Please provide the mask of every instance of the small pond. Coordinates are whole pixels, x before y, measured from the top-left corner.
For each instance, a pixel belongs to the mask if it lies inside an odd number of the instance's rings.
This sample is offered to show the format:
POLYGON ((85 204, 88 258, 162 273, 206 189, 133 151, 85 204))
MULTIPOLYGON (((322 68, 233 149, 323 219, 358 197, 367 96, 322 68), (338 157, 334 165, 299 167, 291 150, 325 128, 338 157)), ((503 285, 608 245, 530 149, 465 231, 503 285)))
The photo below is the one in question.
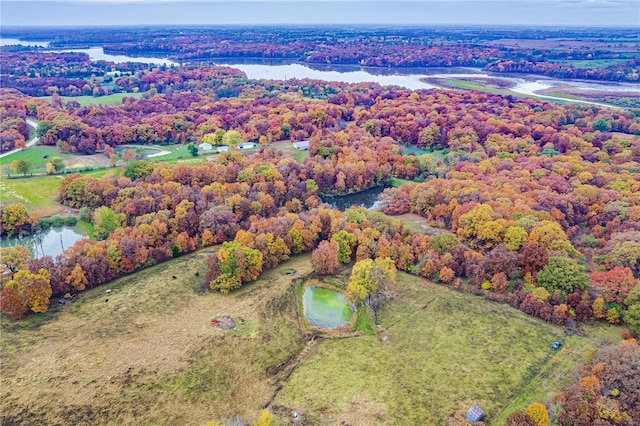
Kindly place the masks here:
POLYGON ((353 315, 351 307, 343 294, 333 290, 312 286, 310 286, 305 289, 303 296, 303 304, 304 316, 311 325, 328 329, 332 329, 349 323, 353 315))
POLYGON ((378 204, 378 197, 383 191, 385 187, 378 187, 344 196, 322 196, 322 201, 328 204, 333 208, 338 210, 343 211, 353 206, 362 206, 368 209, 375 209, 378 204))
POLYGON ((63 227, 53 227, 46 230, 27 237, 19 238, 3 238, 0 242, 0 247, 6 247, 18 244, 25 246, 32 252, 34 258, 40 258, 48 255, 54 258, 64 250, 70 247, 77 241, 86 237, 81 233, 79 228, 75 227, 61 226, 63 227))

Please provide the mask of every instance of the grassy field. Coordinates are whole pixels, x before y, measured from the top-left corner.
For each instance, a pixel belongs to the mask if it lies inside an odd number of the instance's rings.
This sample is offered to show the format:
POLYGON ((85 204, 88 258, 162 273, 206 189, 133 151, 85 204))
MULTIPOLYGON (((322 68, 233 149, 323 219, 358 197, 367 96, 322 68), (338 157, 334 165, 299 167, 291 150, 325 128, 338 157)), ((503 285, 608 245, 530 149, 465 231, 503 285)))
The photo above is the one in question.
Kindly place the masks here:
POLYGON ((25 205, 30 213, 37 213, 41 216, 45 216, 57 213, 62 207, 57 203, 58 187, 64 176, 41 176, 37 177, 18 179, 8 179, 4 177, 0 179, 0 192, 2 193, 1 200, 4 203, 20 203, 25 205))
POLYGON ((612 327, 589 329, 588 338, 566 337, 562 328, 542 322, 506 306, 447 289, 406 274, 400 274, 395 290, 399 295, 382 310, 377 336, 367 336, 323 342, 314 356, 304 362, 295 371, 275 401, 278 406, 303 412, 312 423, 364 425, 373 424, 445 424, 455 414, 460 415, 475 402, 485 410, 489 424, 498 424, 509 412, 537 401, 545 401, 571 381, 571 373, 590 347, 602 343, 603 336, 611 340, 619 339, 619 330, 612 327), (565 347, 557 354, 548 347, 556 338, 565 341, 565 347))
POLYGON ((556 61, 558 62, 565 63, 568 65, 572 65, 576 68, 583 69, 589 69, 604 68, 613 65, 628 62, 630 59, 597 59, 593 60, 572 60, 556 61))
POLYGON ((503 89, 500 89, 489 84, 486 84, 482 82, 466 80, 446 80, 445 85, 449 87, 467 90, 471 90, 480 91, 493 94, 507 95, 518 96, 522 96, 522 94, 503 89))
MULTIPOLYGON (((41 216, 48 216, 59 212, 64 208, 57 201, 59 184, 65 177, 65 175, 53 175, 49 176, 39 176, 27 178, 8 179, 4 176, 0 177, 0 193, 2 194, 0 200, 3 203, 20 203, 25 205, 30 213, 36 213, 41 216)), ((118 168, 109 168, 86 173, 84 174, 97 178, 114 175, 118 176, 122 170, 118 168)))
POLYGON ((445 234, 451 232, 445 229, 442 229, 431 226, 426 218, 413 213, 408 213, 406 214, 393 216, 389 216, 390 219, 402 221, 403 225, 411 231, 417 233, 433 236, 445 234))
MULTIPOLYGON (((96 105, 100 105, 121 104, 123 98, 128 97, 139 99, 143 95, 140 93, 114 93, 114 94, 97 97, 91 96, 73 96, 75 97, 63 96, 61 97, 64 102, 74 101, 78 102, 81 106, 96 105)), ((41 98, 51 101, 51 96, 46 96, 41 98)))
MULTIPOLYGON (((406 274, 399 274, 398 283, 391 288, 397 297, 382 306, 379 326, 360 327, 374 330, 356 337, 305 342, 306 329, 299 317, 296 280, 310 272, 309 255, 298 256, 263 274, 259 280, 228 296, 202 291, 206 256, 215 249, 210 248, 148 269, 87 292, 72 304, 53 307, 50 312, 14 323, 2 318, 3 373, 0 377, 0 411, 6 422, 49 424, 198 424, 239 415, 252 421, 262 406, 273 400, 273 408, 285 414, 295 410, 303 414, 306 424, 443 424, 452 414, 464 412, 474 401, 484 408, 492 425, 513 410, 550 397, 571 381, 571 372, 594 347, 619 338, 619 329, 612 327, 587 328, 587 337, 566 337, 562 328, 541 322, 511 308, 439 286, 406 274), (211 326, 210 319, 230 315, 239 326, 228 332, 211 326), (566 344, 559 353, 552 352, 548 346, 558 338, 566 344)), ((349 271, 345 268, 334 280, 345 280, 349 271)), ((367 322, 364 309, 358 309, 363 323, 367 322)))
POLYGON ((271 397, 280 379, 280 365, 295 357, 303 346, 303 335, 299 330, 293 279, 310 271, 309 256, 300 256, 279 267, 297 270, 293 276, 282 275, 278 268, 266 273, 255 283, 227 296, 199 291, 204 277, 206 250, 146 270, 85 293, 73 304, 55 307, 51 312, 14 323, 3 319, 1 346, 3 357, 2 374, 0 378, 0 410, 5 422, 40 424, 113 424, 196 425, 237 415, 253 420, 260 409, 271 397), (235 330, 226 331, 210 326, 210 319, 228 314, 240 324, 235 330), (105 295, 106 287, 113 291, 105 295))
POLYGON ((77 157, 73 154, 62 153, 56 146, 46 146, 36 145, 10 155, 0 158, 0 166, 10 165, 13 161, 20 160, 25 160, 31 163, 33 169, 38 167, 42 167, 54 157, 60 157, 62 160, 77 157))

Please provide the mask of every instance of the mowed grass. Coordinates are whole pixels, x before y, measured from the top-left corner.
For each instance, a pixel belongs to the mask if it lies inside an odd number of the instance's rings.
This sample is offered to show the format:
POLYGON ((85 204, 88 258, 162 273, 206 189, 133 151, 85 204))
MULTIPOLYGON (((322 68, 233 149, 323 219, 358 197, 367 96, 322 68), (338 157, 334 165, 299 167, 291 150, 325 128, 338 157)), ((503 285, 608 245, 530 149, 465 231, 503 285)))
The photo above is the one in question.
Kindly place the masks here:
POLYGON ((0 378, 0 410, 4 423, 39 424, 112 424, 197 425, 238 415, 252 422, 274 393, 281 374, 279 366, 296 357, 304 342, 297 314, 294 279, 310 271, 309 256, 299 256, 262 275, 259 280, 229 295, 201 291, 206 267, 205 258, 216 248, 209 248, 145 270, 86 292, 72 304, 54 307, 47 314, 31 316, 17 323, 2 319, 2 338, 0 344, 3 356, 2 374, 0 378), (238 330, 225 331, 210 325, 211 318, 229 315, 239 323, 238 330), (281 275, 281 268, 297 270, 293 275, 281 275))
POLYGON ((0 201, 3 203, 20 203, 26 206, 29 213, 37 213, 41 216, 53 215, 63 207, 57 203, 58 190, 60 183, 65 177, 57 174, 57 176, 41 176, 28 178, 8 179, 5 177, 0 178, 0 201))
MULTIPOLYGON (((573 370, 589 347, 600 341, 601 335, 566 339, 562 328, 535 319, 507 306, 445 288, 407 274, 398 274, 398 284, 393 288, 399 296, 382 308, 377 336, 365 335, 355 338, 325 341, 320 345, 316 354, 298 367, 275 400, 275 404, 283 408, 302 412, 311 424, 409 424, 437 425, 446 423, 455 413, 458 417, 475 402, 484 409, 489 424, 497 424, 511 411, 536 401, 545 401, 571 381, 573 370), (558 353, 549 350, 554 340, 563 340, 566 346, 558 353)), ((619 335, 619 330, 607 328, 607 335, 619 335)))
MULTIPOLYGON (((58 157, 64 160, 77 156, 73 154, 62 153, 56 146, 46 146, 36 145, 4 157, 0 158, 0 166, 10 165, 13 161, 20 160, 25 160, 31 163, 32 169, 33 170, 40 167, 44 170, 44 166, 55 157, 58 157)), ((6 170, 2 172, 6 175, 6 170)))
MULTIPOLYGON (((0 177, 0 202, 5 203, 20 203, 26 206, 29 213, 36 213, 40 216, 48 216, 59 212, 64 207, 57 202, 60 182, 63 181, 66 175, 47 175, 24 178, 17 178, 7 179, 5 175, 0 177)), ((110 168, 83 173, 86 175, 96 178, 102 178, 110 176, 120 176, 121 168, 110 168)))
MULTIPOLYGON (((61 96, 63 102, 76 101, 82 106, 95 105, 106 105, 121 104, 123 99, 127 97, 138 99, 142 97, 142 93, 114 93, 114 94, 97 97, 91 96, 61 96)), ((51 102, 51 96, 46 96, 41 99, 45 99, 51 102)))

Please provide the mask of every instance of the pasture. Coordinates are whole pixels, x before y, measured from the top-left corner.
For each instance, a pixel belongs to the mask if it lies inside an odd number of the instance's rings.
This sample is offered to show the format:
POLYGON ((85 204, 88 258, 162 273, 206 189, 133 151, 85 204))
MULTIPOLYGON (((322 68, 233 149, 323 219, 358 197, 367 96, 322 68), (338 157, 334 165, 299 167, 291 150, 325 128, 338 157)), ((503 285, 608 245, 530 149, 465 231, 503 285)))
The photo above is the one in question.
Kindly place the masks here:
MULTIPOLYGON (((152 424, 202 424, 239 415, 252 422, 263 405, 269 404, 274 411, 286 415, 296 411, 303 414, 306 424, 441 424, 458 416, 475 401, 484 408, 491 423, 532 402, 545 401, 572 381, 571 371, 596 347, 620 340, 618 327, 587 327, 585 337, 567 336, 562 328, 539 321, 509 307, 437 285, 401 272, 397 284, 389 287, 395 298, 382 306, 379 326, 354 338, 308 340, 310 332, 299 318, 297 280, 310 272, 309 255, 298 256, 263 274, 258 280, 227 296, 204 291, 205 257, 215 249, 209 248, 153 267, 82 294, 77 301, 15 323, 2 319, 3 374, 0 378, 0 408, 5 420, 47 424, 61 423, 152 424), (228 315, 237 321, 236 329, 226 331, 211 326, 210 320, 228 315), (556 338, 565 342, 558 354, 548 348, 556 338)), ((350 273, 347 267, 331 280, 344 282, 350 273)))
MULTIPOLYGON (((107 105, 122 104, 122 100, 127 97, 132 98, 138 99, 142 97, 142 93, 115 93, 113 94, 96 97, 88 95, 84 96, 75 96, 71 97, 67 96, 61 96, 63 103, 67 102, 72 101, 78 102, 81 106, 96 105, 107 105)), ((41 98, 51 101, 51 96, 46 96, 41 98)))

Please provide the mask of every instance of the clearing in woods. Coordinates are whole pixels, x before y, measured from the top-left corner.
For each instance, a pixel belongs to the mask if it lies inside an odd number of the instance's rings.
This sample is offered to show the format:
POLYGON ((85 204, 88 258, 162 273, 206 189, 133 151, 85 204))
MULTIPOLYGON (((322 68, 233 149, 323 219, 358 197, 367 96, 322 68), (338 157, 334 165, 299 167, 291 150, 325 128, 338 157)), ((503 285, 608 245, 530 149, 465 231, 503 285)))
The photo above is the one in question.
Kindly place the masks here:
MULTIPOLYGON (((2 318, 0 402, 3 423, 60 424, 199 424, 239 415, 251 421, 266 403, 281 413, 301 412, 307 424, 414 424, 442 424, 453 413, 460 413, 475 402, 484 408, 490 421, 503 418, 507 413, 536 401, 544 401, 572 381, 571 371, 593 347, 620 339, 617 327, 587 328, 587 337, 565 337, 563 329, 540 321, 509 307, 440 286, 407 274, 399 273, 393 301, 382 304, 379 328, 363 327, 364 333, 356 338, 307 340, 311 334, 299 317, 296 280, 310 273, 309 255, 296 256, 229 296, 202 290, 209 248, 133 274, 82 294, 77 301, 15 323, 2 318), (230 316, 239 325, 228 332, 212 326, 211 319, 230 316), (563 339, 563 349, 556 354, 548 346, 556 339, 563 339)), ((344 284, 348 278, 349 267, 331 280, 344 284)))

